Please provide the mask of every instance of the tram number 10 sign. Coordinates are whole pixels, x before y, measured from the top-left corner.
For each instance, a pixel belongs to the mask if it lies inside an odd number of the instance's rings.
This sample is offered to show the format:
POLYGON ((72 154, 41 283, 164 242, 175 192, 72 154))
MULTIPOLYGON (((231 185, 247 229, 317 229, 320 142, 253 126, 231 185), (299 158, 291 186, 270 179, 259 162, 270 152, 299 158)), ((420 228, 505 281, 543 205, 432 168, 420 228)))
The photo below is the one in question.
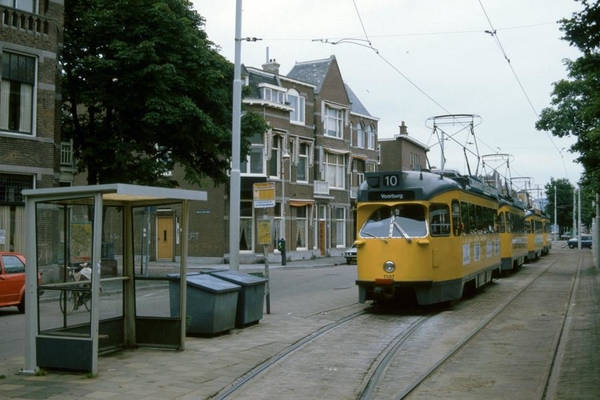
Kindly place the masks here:
POLYGON ((387 175, 383 175, 383 186, 386 187, 395 187, 400 186, 400 178, 398 175, 394 174, 385 174, 387 175))
POLYGON ((253 184, 253 204, 254 208, 270 208, 275 207, 275 182, 260 182, 253 184))

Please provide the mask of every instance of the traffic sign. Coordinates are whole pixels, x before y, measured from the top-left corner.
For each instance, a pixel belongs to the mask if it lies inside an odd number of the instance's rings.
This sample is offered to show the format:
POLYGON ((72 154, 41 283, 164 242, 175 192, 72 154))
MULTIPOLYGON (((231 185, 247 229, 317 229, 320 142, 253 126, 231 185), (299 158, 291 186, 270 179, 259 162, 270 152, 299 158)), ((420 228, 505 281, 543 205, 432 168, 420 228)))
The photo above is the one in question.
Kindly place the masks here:
POLYGON ((260 182, 253 184, 253 202, 254 208, 268 208, 275 207, 275 182, 260 182))

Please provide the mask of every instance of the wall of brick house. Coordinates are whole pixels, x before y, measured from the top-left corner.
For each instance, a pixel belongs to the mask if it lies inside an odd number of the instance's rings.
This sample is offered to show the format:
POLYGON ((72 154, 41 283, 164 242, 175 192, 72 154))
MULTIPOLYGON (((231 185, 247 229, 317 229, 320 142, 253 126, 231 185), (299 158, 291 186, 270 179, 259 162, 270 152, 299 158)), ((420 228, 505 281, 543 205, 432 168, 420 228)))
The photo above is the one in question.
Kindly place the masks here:
POLYGON ((59 170, 60 114, 60 86, 56 84, 58 80, 58 50, 61 45, 64 8, 64 2, 51 0, 40 4, 40 14, 32 14, 0 5, 0 51, 12 51, 36 57, 38 61, 37 68, 36 116, 35 135, 0 134, 0 150, 5 156, 1 163, 10 167, 4 169, 14 173, 36 173, 39 179, 36 184, 37 187, 52 187, 56 185, 54 177, 59 170))

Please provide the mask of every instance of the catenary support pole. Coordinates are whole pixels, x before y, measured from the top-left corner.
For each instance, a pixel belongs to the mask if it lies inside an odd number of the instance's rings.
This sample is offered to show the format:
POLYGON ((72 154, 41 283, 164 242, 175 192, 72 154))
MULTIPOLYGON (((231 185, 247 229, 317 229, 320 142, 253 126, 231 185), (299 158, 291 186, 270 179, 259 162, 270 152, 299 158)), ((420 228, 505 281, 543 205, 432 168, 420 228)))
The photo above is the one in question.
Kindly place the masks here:
POLYGON ((240 173, 241 121, 241 89, 242 85, 241 78, 241 38, 242 0, 236 0, 235 50, 234 61, 233 104, 232 131, 232 167, 230 177, 230 207, 229 224, 230 228, 229 237, 229 260, 230 270, 239 271, 239 265, 240 259, 239 255, 240 219, 240 203, 241 181, 240 173))

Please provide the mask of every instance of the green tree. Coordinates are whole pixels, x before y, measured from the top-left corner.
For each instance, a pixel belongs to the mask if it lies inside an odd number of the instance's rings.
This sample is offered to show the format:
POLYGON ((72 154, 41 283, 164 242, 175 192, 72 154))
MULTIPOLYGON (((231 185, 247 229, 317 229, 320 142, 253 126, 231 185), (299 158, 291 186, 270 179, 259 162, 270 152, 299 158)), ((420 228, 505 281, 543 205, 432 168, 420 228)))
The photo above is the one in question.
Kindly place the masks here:
MULTIPOLYGON (((65 4, 64 49, 61 55, 63 74, 63 130, 65 138, 73 138, 79 171, 88 171, 88 184, 119 182, 172 186, 177 184, 164 173, 182 165, 187 182, 200 184, 205 176, 217 183, 226 181, 231 153, 231 138, 233 65, 222 57, 203 29, 204 21, 187 0, 68 0, 65 4)), ((243 137, 266 130, 267 126, 263 117, 248 113, 242 121, 243 137)), ((243 154, 249 145, 244 139, 243 154)))
POLYGON ((559 226, 559 231, 561 234, 572 230, 573 210, 573 196, 574 186, 566 179, 557 179, 551 178, 551 181, 545 185, 545 195, 548 200, 547 204, 544 210, 546 214, 550 216, 551 223, 554 224, 555 218, 555 203, 557 216, 556 221, 559 226), (555 200, 555 192, 556 194, 556 203, 555 200))
POLYGON ((600 23, 600 5, 596 2, 591 3, 586 0, 580 0, 583 7, 581 12, 573 14, 572 18, 560 20, 561 29, 564 34, 563 39, 581 51, 582 55, 574 61, 570 60, 564 60, 568 73, 568 78, 554 83, 552 95, 551 106, 541 111, 540 118, 535 125, 538 130, 547 130, 557 137, 576 136, 577 140, 570 150, 579 154, 578 160, 584 168, 581 184, 589 187, 596 192, 600 191, 600 54, 600 23))

